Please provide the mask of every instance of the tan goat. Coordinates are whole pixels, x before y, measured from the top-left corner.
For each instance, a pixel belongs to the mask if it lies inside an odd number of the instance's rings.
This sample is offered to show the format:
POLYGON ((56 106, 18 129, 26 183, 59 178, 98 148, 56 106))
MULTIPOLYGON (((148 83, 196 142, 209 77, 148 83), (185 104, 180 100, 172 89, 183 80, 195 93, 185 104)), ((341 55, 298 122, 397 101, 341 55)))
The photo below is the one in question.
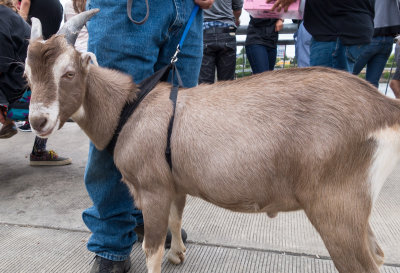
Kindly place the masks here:
MULTIPOLYGON (((373 205, 386 179, 400 158, 400 102, 381 95, 376 88, 351 74, 326 68, 316 67, 303 69, 288 69, 256 75, 232 81, 179 90, 175 120, 171 140, 173 170, 169 168, 164 153, 167 141, 167 130, 172 111, 169 83, 161 83, 144 99, 122 129, 115 148, 114 160, 143 214, 146 233, 143 245, 146 254, 148 273, 160 273, 166 233, 168 225, 173 235, 172 245, 167 257, 172 263, 179 264, 184 260, 185 247, 180 236, 181 220, 187 194, 199 197, 221 207, 240 212, 263 212, 274 218, 278 212, 303 209, 323 240, 337 269, 342 273, 378 273, 384 257, 368 222, 373 205)), ((62 126, 70 116, 83 129, 98 149, 103 150, 110 140, 117 125, 120 112, 127 101, 135 99, 138 89, 129 75, 90 64, 91 54, 83 55, 74 49, 63 35, 56 35, 46 41, 42 41, 40 21, 34 20, 26 65, 26 74, 32 89, 30 120, 32 127, 39 136, 46 137, 62 126)), ((96 11, 89 11, 79 15, 89 17, 96 11)))

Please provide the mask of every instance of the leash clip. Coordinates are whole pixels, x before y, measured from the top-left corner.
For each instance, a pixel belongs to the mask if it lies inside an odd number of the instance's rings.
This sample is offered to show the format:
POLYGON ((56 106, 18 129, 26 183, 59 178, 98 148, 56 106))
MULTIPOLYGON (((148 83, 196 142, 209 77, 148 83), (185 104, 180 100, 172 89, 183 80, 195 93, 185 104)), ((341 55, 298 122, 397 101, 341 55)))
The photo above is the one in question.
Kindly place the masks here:
POLYGON ((176 63, 178 59, 177 56, 178 55, 180 51, 179 46, 179 45, 178 43, 176 51, 172 58, 171 59, 171 64, 175 64, 176 63))

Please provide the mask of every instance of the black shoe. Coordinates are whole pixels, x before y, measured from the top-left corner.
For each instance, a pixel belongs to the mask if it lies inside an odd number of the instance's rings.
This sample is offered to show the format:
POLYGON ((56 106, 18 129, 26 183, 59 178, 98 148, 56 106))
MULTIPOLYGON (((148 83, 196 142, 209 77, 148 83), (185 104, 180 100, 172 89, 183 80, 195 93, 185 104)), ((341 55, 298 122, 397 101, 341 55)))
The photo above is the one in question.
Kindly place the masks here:
MULTIPOLYGON (((144 225, 139 225, 133 230, 136 232, 138 239, 139 242, 143 242, 144 236, 144 225)), ((165 243, 165 248, 167 249, 171 247, 171 243, 172 235, 169 229, 168 230, 165 243)), ((181 234, 183 242, 184 243, 186 243, 187 238, 187 234, 185 230, 183 229, 181 229, 181 234)))
POLYGON ((128 272, 131 266, 131 262, 129 258, 127 260, 123 261, 116 261, 108 260, 99 256, 98 257, 96 254, 94 263, 91 269, 90 273, 124 273, 128 272))

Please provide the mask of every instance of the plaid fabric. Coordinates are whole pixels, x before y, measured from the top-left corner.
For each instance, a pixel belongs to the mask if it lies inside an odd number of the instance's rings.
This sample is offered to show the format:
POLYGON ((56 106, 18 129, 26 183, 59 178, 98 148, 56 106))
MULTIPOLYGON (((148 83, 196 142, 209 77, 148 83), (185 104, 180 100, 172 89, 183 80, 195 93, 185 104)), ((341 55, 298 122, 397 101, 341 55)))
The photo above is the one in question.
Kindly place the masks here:
POLYGON ((218 21, 206 21, 208 22, 203 22, 203 30, 208 29, 214 27, 229 27, 232 25, 218 21))

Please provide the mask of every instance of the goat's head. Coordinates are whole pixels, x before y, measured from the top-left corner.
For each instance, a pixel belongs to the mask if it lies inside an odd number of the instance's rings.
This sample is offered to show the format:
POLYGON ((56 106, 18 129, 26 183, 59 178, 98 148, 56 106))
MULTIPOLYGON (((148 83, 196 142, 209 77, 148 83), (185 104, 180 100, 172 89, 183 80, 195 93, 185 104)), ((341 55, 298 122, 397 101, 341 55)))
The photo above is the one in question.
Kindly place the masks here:
POLYGON ((32 91, 29 113, 29 118, 32 128, 36 134, 42 137, 47 137, 62 126, 68 118, 78 111, 82 103, 84 94, 86 77, 89 69, 89 64, 91 60, 96 61, 93 53, 81 53, 74 49, 74 44, 81 29, 90 18, 100 10, 97 9, 84 12, 75 16, 62 27, 57 34, 47 40, 43 40, 42 35, 42 27, 40 22, 37 18, 32 18, 32 24, 31 35, 25 67, 25 73, 30 87, 32 91))

